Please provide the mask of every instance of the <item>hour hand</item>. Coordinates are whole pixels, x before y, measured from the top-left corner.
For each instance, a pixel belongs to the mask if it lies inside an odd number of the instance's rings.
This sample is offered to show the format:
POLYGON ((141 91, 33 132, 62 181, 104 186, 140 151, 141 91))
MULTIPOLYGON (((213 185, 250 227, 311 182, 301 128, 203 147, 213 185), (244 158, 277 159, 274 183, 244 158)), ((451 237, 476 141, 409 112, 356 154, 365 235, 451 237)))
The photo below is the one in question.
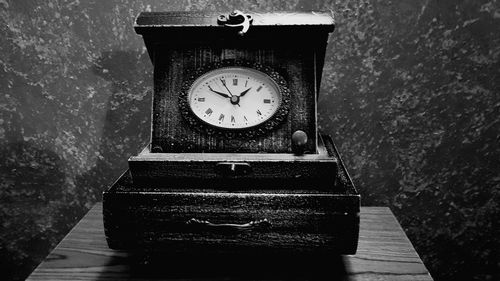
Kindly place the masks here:
POLYGON ((248 89, 244 91, 239 94, 239 97, 242 97, 248 93, 251 89, 252 88, 248 88, 248 89))
POLYGON ((208 86, 209 90, 221 96, 226 98, 230 98, 230 96, 224 93, 217 91, 213 90, 210 86, 208 86))

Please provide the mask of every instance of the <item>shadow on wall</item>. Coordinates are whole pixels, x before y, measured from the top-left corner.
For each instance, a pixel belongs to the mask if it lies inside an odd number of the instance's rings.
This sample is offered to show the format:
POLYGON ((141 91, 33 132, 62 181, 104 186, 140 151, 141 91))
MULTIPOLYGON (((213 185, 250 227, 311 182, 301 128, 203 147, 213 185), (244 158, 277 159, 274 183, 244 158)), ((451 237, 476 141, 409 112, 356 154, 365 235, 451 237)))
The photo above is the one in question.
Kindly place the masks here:
POLYGON ((75 177, 73 182, 72 175, 66 173, 64 160, 55 152, 47 149, 34 141, 22 141, 20 125, 12 130, 13 135, 8 138, 15 140, 2 145, 0 152, 0 219, 1 223, 0 236, 0 271, 4 280, 22 280, 44 259, 46 255, 64 236, 95 202, 101 201, 102 191, 118 177, 127 167, 127 155, 136 154, 149 140, 149 133, 151 94, 151 79, 148 54, 129 51, 104 52, 92 69, 94 74, 110 82, 111 96, 106 105, 106 113, 103 132, 95 165, 85 173, 75 177))
POLYGON ((92 69, 93 73, 111 83, 111 98, 109 99, 99 151, 99 155, 95 166, 86 173, 76 177, 76 183, 77 189, 86 191, 84 198, 89 208, 96 202, 101 200, 102 192, 121 174, 128 168, 127 158, 138 153, 149 142, 150 126, 150 108, 152 96, 152 87, 149 58, 146 53, 140 53, 132 51, 114 51, 103 53, 92 69))
POLYGON ((0 199, 2 203, 0 207, 0 218, 2 230, 0 230, 0 262, 0 268, 3 278, 21 279, 34 267, 71 227, 77 218, 83 214, 83 210, 68 199, 71 195, 66 183, 66 175, 63 171, 63 162, 59 156, 52 151, 39 146, 32 142, 21 141, 4 144, 0 152, 0 199))

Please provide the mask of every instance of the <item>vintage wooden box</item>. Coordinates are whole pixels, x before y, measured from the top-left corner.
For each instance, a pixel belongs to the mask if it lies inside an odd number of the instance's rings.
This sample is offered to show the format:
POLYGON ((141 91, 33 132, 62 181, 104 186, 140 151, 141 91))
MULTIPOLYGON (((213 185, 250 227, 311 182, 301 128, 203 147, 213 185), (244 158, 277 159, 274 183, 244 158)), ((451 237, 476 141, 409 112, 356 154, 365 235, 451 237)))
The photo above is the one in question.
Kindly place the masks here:
POLYGON ((339 160, 339 169, 335 171, 336 179, 328 188, 318 188, 313 184, 305 184, 291 188, 277 181, 274 185, 268 184, 251 188, 236 185, 224 188, 205 188, 203 183, 182 185, 179 181, 173 184, 164 180, 161 185, 149 185, 133 184, 130 171, 126 171, 103 195, 104 215, 104 226, 109 246, 114 249, 145 250, 191 253, 212 251, 218 253, 287 252, 355 254, 358 240, 360 198, 349 177, 341 160, 330 139, 326 136, 325 140, 329 154, 339 160))
POLYGON ((104 225, 107 240, 110 248, 145 251, 166 251, 170 253, 244 253, 263 254, 267 252, 319 254, 323 253, 354 254, 357 250, 360 198, 330 137, 318 134, 316 108, 328 34, 334 30, 332 13, 244 13, 236 11, 230 14, 177 12, 159 13, 140 13, 134 29, 143 37, 154 66, 154 92, 152 110, 152 142, 139 154, 129 159, 129 168, 103 195, 104 225))

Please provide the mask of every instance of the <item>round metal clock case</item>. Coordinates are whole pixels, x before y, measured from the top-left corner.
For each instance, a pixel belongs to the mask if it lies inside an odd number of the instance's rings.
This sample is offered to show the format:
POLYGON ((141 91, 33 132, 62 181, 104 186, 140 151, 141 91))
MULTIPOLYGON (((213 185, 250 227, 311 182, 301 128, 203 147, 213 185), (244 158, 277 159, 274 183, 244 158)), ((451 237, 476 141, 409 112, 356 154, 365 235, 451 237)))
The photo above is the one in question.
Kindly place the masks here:
POLYGON ((186 82, 180 97, 179 103, 183 117, 194 127, 200 129, 210 134, 215 133, 223 134, 229 137, 246 136, 254 136, 273 129, 285 118, 289 109, 289 91, 286 87, 284 79, 278 74, 269 68, 256 64, 233 63, 217 64, 199 71, 186 82))

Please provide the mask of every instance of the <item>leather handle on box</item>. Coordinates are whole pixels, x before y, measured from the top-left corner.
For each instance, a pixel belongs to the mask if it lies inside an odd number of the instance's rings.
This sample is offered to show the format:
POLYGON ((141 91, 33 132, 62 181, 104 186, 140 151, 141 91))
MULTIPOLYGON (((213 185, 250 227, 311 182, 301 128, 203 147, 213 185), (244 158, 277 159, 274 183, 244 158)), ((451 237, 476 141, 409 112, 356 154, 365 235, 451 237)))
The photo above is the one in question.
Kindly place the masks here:
POLYGON ((218 224, 212 223, 206 220, 201 220, 193 218, 186 222, 186 225, 201 228, 208 230, 234 231, 245 231, 261 229, 267 229, 271 227, 271 223, 266 219, 258 220, 249 222, 244 224, 240 224, 224 223, 218 224))

